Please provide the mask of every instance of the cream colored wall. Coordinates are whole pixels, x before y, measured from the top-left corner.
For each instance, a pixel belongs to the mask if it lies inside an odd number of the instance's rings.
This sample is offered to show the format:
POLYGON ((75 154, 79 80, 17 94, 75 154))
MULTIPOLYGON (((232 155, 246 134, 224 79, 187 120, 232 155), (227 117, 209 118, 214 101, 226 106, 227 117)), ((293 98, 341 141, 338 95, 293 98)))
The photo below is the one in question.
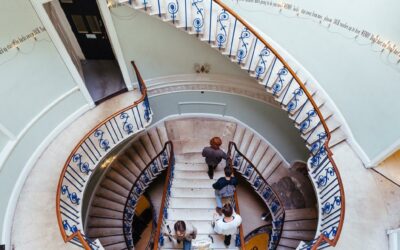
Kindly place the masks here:
POLYGON ((375 169, 382 174, 396 183, 400 186, 400 150, 399 150, 393 154, 385 160, 377 167, 375 169))

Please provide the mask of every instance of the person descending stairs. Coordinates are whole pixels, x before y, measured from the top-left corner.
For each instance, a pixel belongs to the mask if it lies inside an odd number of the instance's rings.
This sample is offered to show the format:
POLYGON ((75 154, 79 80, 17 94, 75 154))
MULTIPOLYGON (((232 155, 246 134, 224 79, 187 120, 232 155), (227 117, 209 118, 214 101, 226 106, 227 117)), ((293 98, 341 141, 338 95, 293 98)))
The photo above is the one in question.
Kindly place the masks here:
MULTIPOLYGON (((215 191, 212 186, 219 178, 224 176, 224 172, 225 162, 220 163, 219 166, 213 166, 213 179, 209 179, 209 165, 205 163, 201 153, 191 153, 187 154, 176 154, 175 157, 176 160, 174 169, 168 208, 167 210, 168 218, 164 223, 168 225, 173 225, 177 221, 183 220, 197 229, 196 239, 191 242, 194 249, 199 249, 195 247, 197 242, 211 242, 207 249, 240 249, 236 246, 239 230, 237 230, 237 234, 232 235, 232 239, 227 247, 224 243, 224 235, 218 235, 214 230, 212 224, 213 218, 217 216, 216 207, 215 191)), ((164 244, 160 249, 183 249, 182 241, 179 243, 174 239, 166 237, 164 244)), ((173 233, 174 228, 163 226, 163 232, 166 236, 173 233)))

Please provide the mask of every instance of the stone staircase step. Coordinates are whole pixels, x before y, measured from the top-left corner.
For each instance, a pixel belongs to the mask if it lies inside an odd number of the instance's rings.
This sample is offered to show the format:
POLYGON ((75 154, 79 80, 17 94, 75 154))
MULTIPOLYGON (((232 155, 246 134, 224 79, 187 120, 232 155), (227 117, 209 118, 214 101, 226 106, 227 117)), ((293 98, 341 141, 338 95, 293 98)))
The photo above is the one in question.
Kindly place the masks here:
MULTIPOLYGON (((193 180, 198 179, 209 179, 207 172, 208 168, 207 169, 207 170, 192 171, 188 168, 185 170, 179 170, 175 168, 174 174, 174 178, 179 179, 189 179, 193 180)), ((215 172, 214 173, 214 179, 217 179, 224 176, 224 172, 220 169, 217 168, 215 172)))
POLYGON ((169 206, 171 208, 191 208, 195 207, 200 208, 215 208, 216 206, 216 202, 215 198, 171 198, 169 206))
POLYGON ((90 228, 87 233, 88 233, 89 236, 94 239, 95 238, 108 236, 113 235, 119 235, 123 234, 123 228, 115 228, 99 227, 97 228, 90 228))
POLYGON ((188 179, 174 178, 173 182, 174 182, 173 186, 176 188, 201 188, 208 189, 212 188, 212 184, 216 182, 215 181, 211 179, 188 179))
MULTIPOLYGON (((218 235, 214 233, 213 234, 199 234, 199 232, 196 238, 197 239, 209 239, 209 235, 214 239, 214 244, 213 242, 210 246, 211 249, 238 249, 235 245, 235 239, 236 235, 232 235, 231 241, 229 247, 225 247, 223 240, 224 240, 224 236, 218 235)), ((178 244, 174 239, 172 242, 166 237, 164 241, 164 245, 161 249, 182 249, 183 245, 182 243, 178 244)))
POLYGON ((314 208, 305 208, 301 209, 295 209, 285 210, 285 221, 299 220, 314 219, 318 218, 318 214, 316 209, 314 208))
POLYGON ((118 219, 123 219, 123 212, 119 212, 112 210, 104 208, 94 207, 92 207, 90 211, 90 216, 104 217, 118 219))
POLYGON ((91 217, 89 221, 88 222, 88 228, 92 229, 93 228, 122 228, 123 224, 123 222, 122 220, 118 220, 103 218, 91 217))
POLYGON ((174 208, 169 208, 168 211, 168 219, 171 220, 178 220, 191 221, 195 220, 204 221, 211 221, 213 218, 215 211, 215 209, 209 209, 195 208, 197 209, 189 208, 178 209, 174 208))
POLYGON ((189 198, 213 198, 215 197, 215 193, 214 190, 210 189, 206 189, 192 188, 188 190, 184 188, 176 188, 172 187, 171 190, 171 197, 175 197, 182 198, 186 197, 189 198))
POLYGON ((312 240, 315 236, 315 232, 313 231, 283 231, 282 233, 282 237, 294 239, 305 241, 307 241, 312 240))

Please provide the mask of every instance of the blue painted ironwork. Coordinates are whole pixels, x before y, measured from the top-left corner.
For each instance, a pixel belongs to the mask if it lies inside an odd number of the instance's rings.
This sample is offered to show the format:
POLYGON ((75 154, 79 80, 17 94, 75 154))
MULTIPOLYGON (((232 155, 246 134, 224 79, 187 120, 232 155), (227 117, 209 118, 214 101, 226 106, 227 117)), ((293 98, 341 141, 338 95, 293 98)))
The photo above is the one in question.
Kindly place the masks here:
POLYGON ((325 171, 326 173, 322 175, 318 176, 317 181, 317 187, 320 188, 325 186, 329 180, 329 176, 335 176, 335 172, 333 168, 334 167, 328 167, 330 168, 326 168, 325 171))
POLYGON ((229 23, 229 14, 224 8, 219 14, 217 18, 217 21, 220 25, 218 33, 217 31, 217 35, 216 39, 218 48, 221 49, 225 42, 226 42, 228 34, 227 27, 229 23))
POLYGON ((240 43, 239 48, 237 52, 238 64, 242 63, 243 59, 247 56, 249 48, 249 43, 248 39, 251 37, 251 34, 249 30, 245 27, 243 29, 239 38, 240 43))
POLYGON ((177 14, 179 10, 179 4, 177 0, 174 2, 169 2, 167 7, 168 11, 169 15, 170 13, 170 17, 172 20, 174 24, 177 17, 177 14))
POLYGON ((130 116, 125 112, 123 112, 122 114, 121 112, 120 119, 123 120, 123 130, 128 134, 134 133, 133 132, 133 125, 129 122, 128 121, 128 120, 130 116))
POLYGON ((68 221, 69 220, 64 220, 63 223, 63 227, 65 231, 70 231, 71 233, 75 233, 79 230, 78 229, 76 225, 70 225, 68 221))
POLYGON ((322 215, 327 214, 331 213, 331 212, 335 207, 336 206, 340 206, 341 204, 341 200, 340 196, 334 196, 334 198, 332 202, 328 201, 323 205, 322 210, 322 215))
POLYGON ((70 200, 72 204, 79 205, 80 201, 80 199, 76 193, 77 192, 70 192, 68 186, 64 185, 63 185, 61 189, 61 193, 64 195, 67 195, 68 199, 70 200))
POLYGON ((318 116, 317 115, 317 114, 315 110, 313 109, 307 112, 307 116, 305 120, 304 121, 300 123, 300 132, 302 133, 307 129, 308 129, 311 123, 312 119, 312 117, 318 116))
POLYGON ((196 33, 198 34, 203 31, 202 30, 204 25, 204 8, 202 8, 200 7, 200 3, 203 3, 203 0, 193 0, 192 5, 196 10, 196 14, 194 18, 193 19, 193 26, 196 33))
POLYGON ((288 102, 287 108, 288 112, 290 112, 296 109, 298 104, 299 99, 298 98, 298 97, 303 95, 304 91, 300 88, 299 88, 295 90, 294 89, 293 96, 293 97, 289 103, 288 102))
POLYGON ((266 47, 264 47, 261 51, 259 55, 259 61, 255 69, 256 77, 256 79, 258 79, 266 72, 267 68, 267 57, 269 57, 271 53, 269 49, 266 47))
POLYGON ((95 131, 94 135, 97 139, 98 137, 99 147, 105 151, 108 151, 106 150, 110 149, 109 142, 108 140, 103 138, 104 136, 104 132, 101 130, 99 129, 95 131))
POLYGON ((82 162, 82 155, 79 153, 75 153, 77 154, 73 155, 73 159, 72 157, 73 162, 77 163, 77 165, 79 169, 81 172, 87 174, 88 176, 91 171, 92 173, 92 170, 87 162, 82 162))
POLYGON ((284 82, 283 76, 287 75, 288 73, 288 71, 285 66, 284 68, 283 66, 282 70, 281 68, 277 74, 277 79, 275 83, 274 83, 272 88, 273 92, 273 95, 275 95, 280 91, 282 90, 284 82))

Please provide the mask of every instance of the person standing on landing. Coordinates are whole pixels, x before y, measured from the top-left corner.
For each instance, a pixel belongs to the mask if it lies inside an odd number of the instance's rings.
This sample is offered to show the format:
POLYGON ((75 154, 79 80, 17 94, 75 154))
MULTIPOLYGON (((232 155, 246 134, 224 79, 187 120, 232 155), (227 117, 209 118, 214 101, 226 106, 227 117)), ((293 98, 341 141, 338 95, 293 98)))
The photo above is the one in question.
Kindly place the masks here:
POLYGON ((227 155, 224 151, 220 149, 221 144, 222 146, 222 142, 221 138, 217 137, 213 137, 210 141, 210 145, 209 147, 205 147, 202 152, 202 156, 205 157, 205 161, 208 166, 208 175, 210 179, 213 179, 214 171, 215 169, 221 161, 223 159, 227 160, 227 155))
POLYGON ((230 167, 225 167, 224 170, 225 177, 220 178, 212 185, 215 190, 216 201, 217 205, 216 210, 219 215, 222 215, 222 198, 224 198, 233 197, 235 192, 236 186, 238 185, 238 181, 236 177, 234 175, 230 167))

